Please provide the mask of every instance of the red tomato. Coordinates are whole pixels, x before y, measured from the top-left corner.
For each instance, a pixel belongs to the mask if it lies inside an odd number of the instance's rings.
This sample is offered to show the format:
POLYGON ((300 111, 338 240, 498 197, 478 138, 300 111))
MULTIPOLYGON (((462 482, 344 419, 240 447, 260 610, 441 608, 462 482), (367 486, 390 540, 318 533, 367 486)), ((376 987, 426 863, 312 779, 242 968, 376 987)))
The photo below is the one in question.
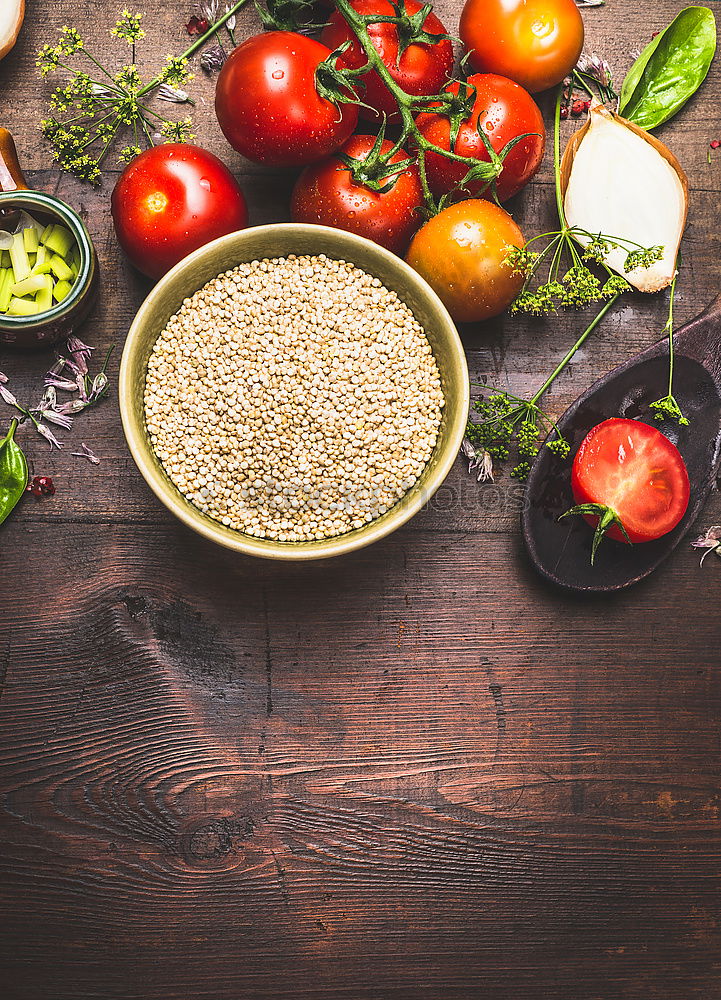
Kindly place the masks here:
MULTIPOLYGON (((383 186, 389 182, 393 184, 389 191, 375 191, 363 184, 361 178, 355 181, 348 166, 336 154, 306 168, 300 176, 293 191, 291 213, 293 221, 326 225, 361 235, 399 254, 403 253, 422 220, 418 212, 424 198, 417 167, 412 165, 392 178, 380 178, 378 182, 383 186)), ((341 153, 355 160, 363 162, 375 143, 375 136, 353 136, 342 148, 341 153)), ((406 160, 407 154, 401 149, 390 159, 391 164, 406 160)), ((381 149, 386 154, 394 144, 384 139, 381 149)))
MULTIPOLYGON (((416 96, 437 94, 450 76, 453 66, 453 49, 450 40, 441 40, 433 44, 412 42, 398 59, 398 26, 391 22, 368 23, 368 31, 374 46, 394 80, 409 94, 416 96)), ((340 12, 335 9, 321 35, 321 40, 333 50, 349 41, 351 46, 343 53, 343 60, 353 69, 366 65, 366 55, 340 12)), ((376 119, 379 112, 384 112, 390 120, 398 120, 397 103, 375 71, 361 77, 366 89, 360 92, 363 101, 375 109, 376 113, 360 108, 362 117, 376 119)), ((351 6, 360 15, 398 16, 390 0, 352 0, 351 6)), ((423 29, 430 34, 446 34, 446 28, 433 13, 429 12, 423 23, 423 29)), ((423 7, 417 0, 405 0, 405 12, 412 17, 423 7)))
MULTIPOLYGON (((507 78, 494 74, 476 74, 468 77, 468 84, 477 88, 472 114, 461 123, 453 150, 457 154, 486 162, 490 160, 479 131, 480 126, 497 154, 514 138, 527 133, 531 134, 512 148, 504 160, 503 169, 496 182, 498 200, 505 201, 526 185, 540 168, 545 148, 545 130, 542 114, 529 94, 520 86, 507 78)), ((429 151, 426 156, 427 176, 433 193, 439 196, 451 191, 462 181, 469 166, 429 151)), ((448 116, 431 113, 418 115, 417 124, 423 136, 438 147, 449 150, 451 126, 448 116)), ((470 191, 474 195, 491 194, 482 182, 471 182, 470 191)), ((445 89, 454 94, 459 94, 460 83, 455 82, 445 89)))
MULTIPOLYGON (((618 515, 632 543, 645 542, 661 537, 675 528, 686 512, 690 493, 688 473, 683 459, 675 445, 656 428, 632 419, 611 418, 595 426, 581 443, 573 463, 571 484, 574 497, 578 504, 594 503, 609 507, 618 515)), ((623 534, 616 524, 606 532, 610 537, 624 541, 623 534)), ((598 517, 586 517, 595 527, 598 517)))
POLYGON ((424 277, 439 296, 455 320, 461 322, 475 322, 496 316, 506 308, 519 292, 524 279, 503 262, 508 245, 522 247, 525 242, 520 229, 506 211, 488 200, 466 200, 450 206, 429 220, 415 235, 406 256, 407 262, 424 277))
POLYGON ((245 228, 248 218, 245 198, 233 175, 223 162, 210 152, 189 144, 165 144, 148 149, 127 166, 113 190, 111 201, 112 216, 119 243, 134 265, 149 277, 158 278, 189 253, 222 235, 245 228))
POLYGON ((272 31, 249 38, 233 51, 220 72, 216 86, 215 107, 219 123, 230 145, 251 160, 275 166, 308 164, 333 152, 349 138, 357 125, 357 106, 350 104, 337 105, 319 96, 315 80, 316 69, 331 53, 326 46, 306 36, 286 31, 272 31))
POLYGON ((480 72, 492 72, 507 76, 534 94, 560 83, 576 64, 583 48, 584 34, 583 21, 574 0, 467 0, 460 18, 460 37, 470 54, 469 60, 473 68, 480 72))

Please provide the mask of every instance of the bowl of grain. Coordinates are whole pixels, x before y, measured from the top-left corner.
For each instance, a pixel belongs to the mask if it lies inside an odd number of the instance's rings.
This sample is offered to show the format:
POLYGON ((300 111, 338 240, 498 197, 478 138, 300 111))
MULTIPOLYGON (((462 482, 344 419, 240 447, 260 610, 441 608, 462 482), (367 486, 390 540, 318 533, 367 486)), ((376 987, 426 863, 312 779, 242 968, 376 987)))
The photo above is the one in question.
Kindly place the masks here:
POLYGON ((148 485, 171 512, 196 532, 226 547, 257 557, 290 560, 327 558, 352 551, 388 535, 418 512, 441 485, 457 456, 465 430, 469 401, 468 374, 463 348, 451 318, 431 287, 399 258, 362 237, 320 226, 276 223, 223 236, 185 258, 157 283, 135 316, 124 347, 119 378, 119 399, 123 428, 133 458, 148 485))

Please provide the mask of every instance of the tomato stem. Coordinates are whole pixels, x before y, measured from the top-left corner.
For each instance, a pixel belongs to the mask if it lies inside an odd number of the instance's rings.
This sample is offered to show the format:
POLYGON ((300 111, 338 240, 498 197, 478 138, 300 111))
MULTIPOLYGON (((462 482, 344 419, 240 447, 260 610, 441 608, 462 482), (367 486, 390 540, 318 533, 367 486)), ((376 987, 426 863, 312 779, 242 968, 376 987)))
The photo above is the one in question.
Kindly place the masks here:
POLYGON ((594 565, 596 553, 601 542, 612 526, 617 526, 628 544, 632 544, 620 517, 617 512, 607 505, 596 503, 585 503, 574 506, 559 516, 558 521, 570 515, 577 515, 598 517, 593 539, 590 563, 594 565))
MULTIPOLYGON (((409 141, 415 153, 426 209, 429 214, 436 214, 439 208, 428 184, 426 164, 426 153, 431 151, 451 160, 467 164, 469 171, 480 163, 477 159, 460 155, 452 149, 448 150, 429 141, 421 134, 414 118, 420 106, 430 105, 429 110, 441 114, 450 109, 454 96, 446 91, 436 95, 415 96, 407 93, 395 80, 374 45, 368 30, 368 24, 380 22, 401 23, 399 18, 370 15, 364 16, 357 13, 348 0, 336 0, 336 7, 352 31, 366 56, 367 62, 365 66, 355 70, 345 71, 356 77, 372 72, 377 74, 395 100, 401 120, 399 137, 390 152, 384 155, 389 158, 399 151, 409 141)), ((501 171, 504 155, 511 150, 507 148, 491 159, 486 187, 493 187, 494 181, 501 171)), ((423 22, 427 15, 429 8, 423 14, 423 22)))

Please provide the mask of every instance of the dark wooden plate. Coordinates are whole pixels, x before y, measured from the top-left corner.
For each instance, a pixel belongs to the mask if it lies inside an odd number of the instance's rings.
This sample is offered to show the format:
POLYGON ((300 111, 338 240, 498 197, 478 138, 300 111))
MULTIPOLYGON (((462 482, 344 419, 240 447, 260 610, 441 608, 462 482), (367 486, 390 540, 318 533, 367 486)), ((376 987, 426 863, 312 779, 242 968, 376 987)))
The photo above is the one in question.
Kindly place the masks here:
POLYGON ((657 422, 648 404, 666 394, 668 375, 668 343, 666 338, 607 374, 571 405, 557 423, 570 444, 572 457, 588 431, 596 424, 612 416, 634 418, 657 427, 677 445, 687 465, 691 487, 690 503, 683 519, 673 532, 656 541, 632 546, 604 538, 592 567, 589 561, 593 532, 581 518, 558 519, 574 502, 570 486, 571 459, 561 460, 546 448, 540 449, 529 476, 521 527, 529 557, 540 574, 556 585, 580 592, 614 592, 639 581, 656 569, 691 528, 717 476, 721 459, 721 295, 705 311, 674 334, 675 363, 674 394, 690 425, 681 427, 673 421, 657 422))

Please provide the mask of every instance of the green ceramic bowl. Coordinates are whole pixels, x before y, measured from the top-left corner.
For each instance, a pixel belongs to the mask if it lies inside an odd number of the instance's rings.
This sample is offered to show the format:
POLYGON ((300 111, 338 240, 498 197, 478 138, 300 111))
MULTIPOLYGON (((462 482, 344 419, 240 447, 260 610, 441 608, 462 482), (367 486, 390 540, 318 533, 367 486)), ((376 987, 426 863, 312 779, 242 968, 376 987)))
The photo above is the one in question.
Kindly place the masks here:
POLYGON ((364 238, 327 227, 288 223, 251 228, 224 236, 189 255, 159 281, 139 310, 131 326, 123 351, 119 381, 119 401, 124 432, 133 458, 150 488, 172 513, 196 532, 226 547, 253 556, 283 560, 319 559, 344 554, 383 538, 409 520, 428 501, 446 477, 458 453, 464 435, 469 405, 469 381, 464 351, 455 326, 443 304, 427 283, 400 258, 364 238), (441 376, 445 404, 437 445, 420 479, 398 503, 379 518, 356 530, 325 540, 302 542, 281 542, 259 539, 224 526, 204 514, 183 497, 166 475, 151 448, 145 426, 143 400, 148 359, 156 339, 183 300, 221 272, 254 259, 285 256, 289 254, 320 254, 352 262, 379 279, 406 303, 423 326, 433 350, 441 376))
POLYGON ((26 211, 42 222, 51 221, 61 223, 69 229, 77 242, 80 252, 80 270, 71 290, 63 301, 37 316, 24 317, 0 315, 0 343, 21 349, 47 348, 77 328, 87 316, 96 299, 98 287, 98 269, 95 251, 86 227, 78 214, 64 202, 56 197, 37 191, 19 189, 0 193, 0 212, 21 209, 26 211))

